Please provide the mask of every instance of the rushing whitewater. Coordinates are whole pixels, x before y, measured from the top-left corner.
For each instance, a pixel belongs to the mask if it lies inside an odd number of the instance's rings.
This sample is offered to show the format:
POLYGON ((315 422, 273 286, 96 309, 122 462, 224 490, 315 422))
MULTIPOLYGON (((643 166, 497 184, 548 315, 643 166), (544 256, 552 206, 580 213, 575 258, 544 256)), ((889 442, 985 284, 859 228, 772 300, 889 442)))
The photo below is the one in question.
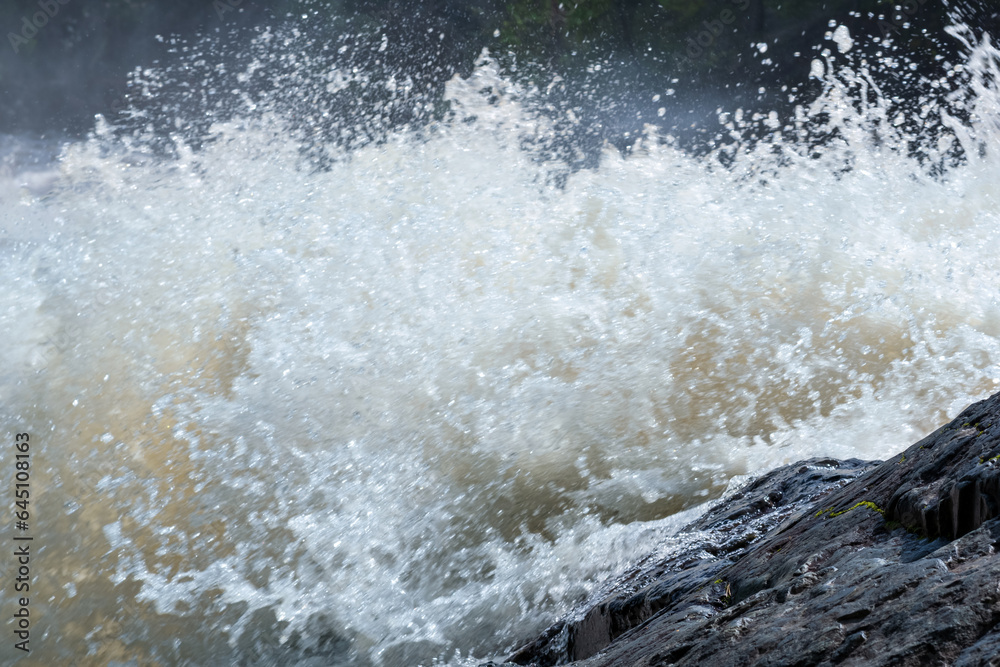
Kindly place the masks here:
MULTIPOLYGON (((294 37, 282 44, 267 34, 265 52, 233 76, 234 102, 196 142, 181 115, 164 131, 138 106, 126 131, 100 119, 90 140, 67 144, 47 170, 10 168, 0 183, 0 416, 6 440, 30 432, 37 578, 32 588, 34 659, 40 664, 157 664, 474 665, 527 639, 643 554, 664 544, 693 508, 722 494, 732 479, 809 456, 885 458, 1000 385, 1000 229, 996 54, 988 44, 970 43, 967 63, 947 65, 924 105, 896 109, 877 89, 894 64, 871 68, 829 51, 814 64, 824 90, 787 120, 720 110, 720 127, 729 138, 707 156, 694 157, 652 128, 626 155, 609 148, 597 168, 571 172, 545 157, 556 133, 551 117, 535 111, 535 95, 484 58, 470 78, 450 82, 448 114, 347 146, 317 143, 276 99, 301 92, 298 79, 275 79, 273 97, 251 96, 255 75, 296 67, 294 37), (742 141, 752 127, 768 128, 763 141, 742 141)), ((320 77, 327 91, 377 85, 405 97, 406 81, 370 82, 357 72, 329 71, 320 77)), ((155 104, 159 72, 142 72, 135 82, 155 104)), ((3 587, 0 602, 10 610, 13 591, 3 587)), ((5 640, 3 662, 18 658, 5 640)))

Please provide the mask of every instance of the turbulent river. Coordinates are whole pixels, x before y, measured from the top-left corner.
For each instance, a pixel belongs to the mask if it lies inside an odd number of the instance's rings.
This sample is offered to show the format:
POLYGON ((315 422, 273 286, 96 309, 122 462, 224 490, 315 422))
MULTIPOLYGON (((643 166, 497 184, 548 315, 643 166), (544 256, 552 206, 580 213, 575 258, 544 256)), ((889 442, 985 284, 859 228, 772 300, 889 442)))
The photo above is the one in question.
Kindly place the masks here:
MULTIPOLYGON (((235 106, 190 142, 180 118, 174 132, 145 130, 138 110, 127 132, 100 118, 90 139, 63 143, 44 165, 11 162, 0 178, 0 416, 3 507, 13 506, 15 433, 30 434, 31 655, 12 648, 17 592, 3 580, 3 664, 475 665, 526 641, 670 534, 740 477, 810 456, 886 458, 1000 386, 1000 175, 996 53, 972 41, 965 63, 945 63, 922 103, 897 105, 879 90, 882 78, 900 75, 890 58, 866 68, 841 32, 813 65, 820 91, 786 118, 719 110, 718 128, 727 138, 706 154, 686 150, 652 127, 626 153, 608 147, 595 168, 565 170, 545 147, 556 126, 527 89, 484 55, 471 77, 448 83, 449 111, 434 121, 388 129, 381 140, 344 148, 328 145, 319 169, 302 131, 291 131, 278 76, 268 105, 238 89, 269 70, 295 70, 296 43, 264 36, 261 56, 231 76, 235 106)), ((404 81, 369 81, 359 72, 325 73, 326 90, 378 85, 394 92, 404 81)), ((4 519, 4 577, 12 572, 14 523, 4 519)), ((135 81, 155 107, 157 72, 139 72, 135 81)), ((39 151, 26 139, 6 138, 10 151, 39 151)))

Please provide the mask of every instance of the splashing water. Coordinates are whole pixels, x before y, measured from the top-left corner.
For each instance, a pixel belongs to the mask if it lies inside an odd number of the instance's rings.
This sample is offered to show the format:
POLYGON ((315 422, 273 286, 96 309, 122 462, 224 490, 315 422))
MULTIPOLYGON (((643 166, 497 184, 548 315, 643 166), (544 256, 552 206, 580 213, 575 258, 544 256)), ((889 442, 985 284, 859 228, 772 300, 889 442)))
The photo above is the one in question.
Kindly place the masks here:
MULTIPOLYGON (((685 511, 721 494, 732 478, 811 456, 886 458, 1000 384, 997 55, 988 42, 968 42, 969 60, 928 85, 941 99, 901 111, 879 92, 878 75, 850 59, 850 35, 837 31, 840 54, 816 62, 824 91, 789 119, 720 114, 727 141, 706 157, 692 157, 652 129, 628 154, 606 151, 598 168, 571 173, 543 157, 557 134, 529 91, 483 58, 472 76, 448 84, 449 113, 390 128, 373 141, 313 141, 280 100, 316 90, 300 83, 308 64, 268 32, 268 50, 239 71, 234 103, 195 142, 178 119, 168 139, 138 107, 125 130, 100 122, 92 139, 67 145, 50 171, 19 171, 2 180, 0 415, 7 433, 31 432, 38 578, 33 593, 36 653, 50 664, 175 664, 470 665, 521 643, 684 524, 685 511), (282 68, 272 87, 254 87, 254 77, 282 68), (743 140, 759 125, 767 129, 756 142, 743 140)), ((380 84, 391 107, 408 94, 405 81, 373 83, 362 74, 331 71, 321 76, 329 94, 380 84)), ((137 74, 155 102, 162 71, 137 74)))

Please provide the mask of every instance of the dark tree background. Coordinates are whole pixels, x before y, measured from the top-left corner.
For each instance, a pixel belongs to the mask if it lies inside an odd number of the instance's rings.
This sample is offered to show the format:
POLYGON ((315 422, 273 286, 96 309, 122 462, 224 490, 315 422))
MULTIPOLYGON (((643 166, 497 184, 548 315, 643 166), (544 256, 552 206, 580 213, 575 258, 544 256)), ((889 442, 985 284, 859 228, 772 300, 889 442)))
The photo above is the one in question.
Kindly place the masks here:
POLYGON ((330 0, 5 0, 0 6, 0 94, 0 132, 44 132, 75 136, 90 129, 95 113, 113 115, 128 101, 127 72, 168 60, 172 35, 192 43, 201 36, 217 35, 234 54, 257 26, 297 22, 321 40, 359 29, 388 36, 394 60, 412 68, 414 78, 440 88, 454 73, 467 73, 484 46, 508 64, 517 62, 524 77, 539 71, 586 79, 633 99, 627 113, 605 114, 622 119, 612 133, 657 117, 653 96, 675 88, 667 118, 684 125, 683 114, 702 115, 705 108, 764 105, 780 100, 780 86, 805 82, 816 47, 833 47, 825 38, 832 21, 848 25, 860 48, 878 49, 882 39, 890 37, 922 67, 934 68, 938 56, 955 57, 957 44, 942 33, 952 11, 979 30, 996 32, 997 14, 992 2, 969 0, 946 7, 941 0, 826 0, 513 0, 330 0), (766 54, 753 45, 768 44, 766 54))

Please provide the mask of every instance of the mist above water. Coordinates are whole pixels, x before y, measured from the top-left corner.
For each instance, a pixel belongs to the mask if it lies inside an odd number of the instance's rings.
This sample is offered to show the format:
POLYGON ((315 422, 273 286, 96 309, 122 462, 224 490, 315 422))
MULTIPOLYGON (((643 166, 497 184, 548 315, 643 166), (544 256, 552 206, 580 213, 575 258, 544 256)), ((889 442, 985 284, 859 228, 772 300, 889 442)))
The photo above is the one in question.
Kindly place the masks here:
POLYGON ((720 495, 732 479, 811 456, 886 458, 1000 385, 996 50, 971 40, 967 62, 943 65, 940 79, 918 82, 927 97, 909 105, 880 94, 881 82, 899 76, 894 55, 870 65, 855 60, 843 33, 831 31, 831 51, 813 69, 824 90, 786 118, 719 109, 719 142, 697 157, 651 126, 626 154, 608 146, 595 169, 572 168, 572 113, 546 107, 545 89, 515 78, 484 53, 471 77, 449 82, 445 106, 401 81, 333 68, 293 31, 264 33, 239 69, 220 71, 203 52, 178 56, 184 66, 136 72, 141 98, 123 123, 99 121, 91 139, 66 145, 51 169, 18 170, 3 182, 0 306, 2 423, 36 438, 37 527, 45 570, 37 584, 38 657, 77 664, 124 662, 356 665, 474 664, 523 642, 680 527, 686 511, 720 495), (176 73, 216 77, 185 96, 176 73))

